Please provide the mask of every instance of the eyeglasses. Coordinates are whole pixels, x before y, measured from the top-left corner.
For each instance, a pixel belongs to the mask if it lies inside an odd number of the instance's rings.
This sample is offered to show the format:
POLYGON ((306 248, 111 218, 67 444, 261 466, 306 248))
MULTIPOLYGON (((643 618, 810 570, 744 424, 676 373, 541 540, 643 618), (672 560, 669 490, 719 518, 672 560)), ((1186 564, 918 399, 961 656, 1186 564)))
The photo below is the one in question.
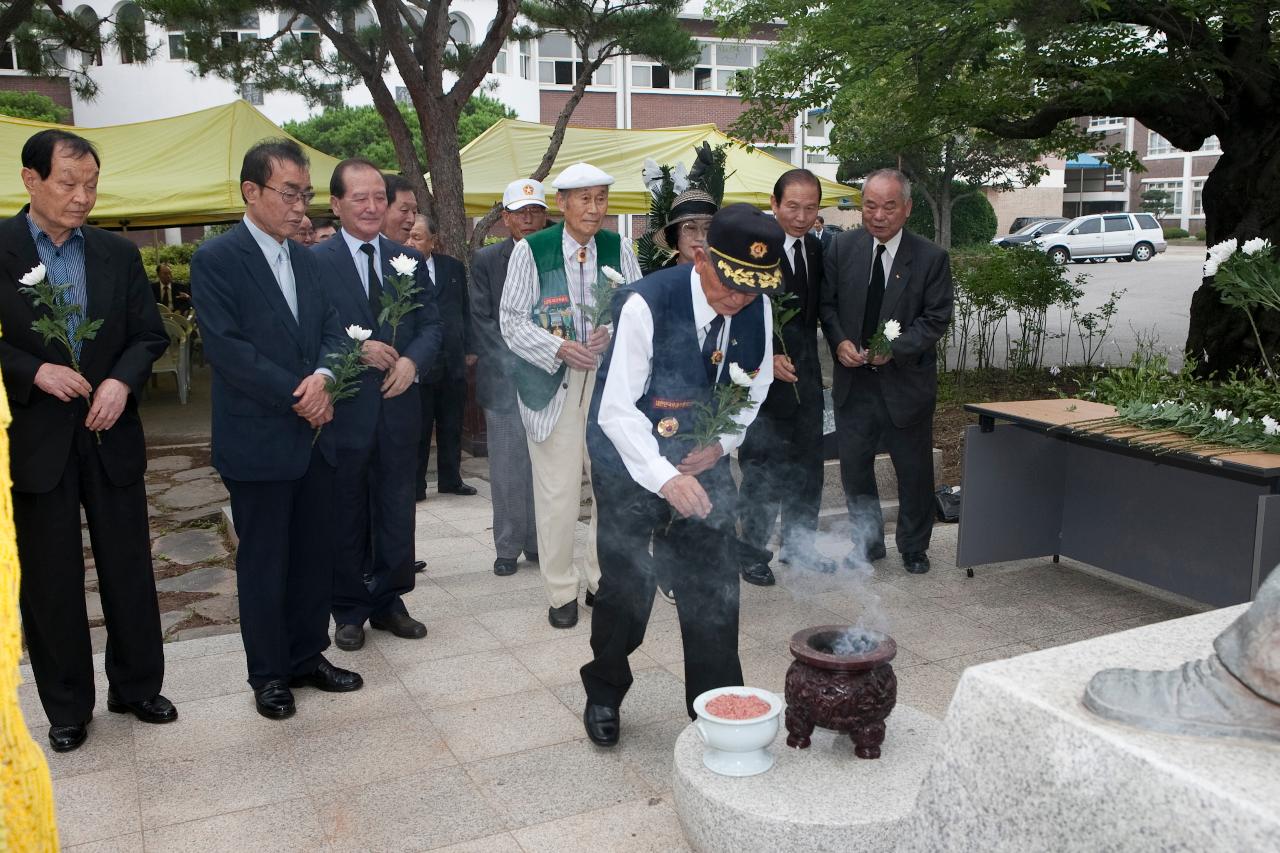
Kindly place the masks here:
POLYGON ((680 233, 684 235, 691 236, 705 237, 709 234, 710 221, 703 221, 689 220, 680 224, 680 233))
POLYGON ((288 205, 294 205, 300 200, 309 206, 314 199, 316 194, 312 191, 300 191, 292 189, 287 189, 283 190, 263 184, 263 188, 272 190, 280 195, 283 201, 288 205))

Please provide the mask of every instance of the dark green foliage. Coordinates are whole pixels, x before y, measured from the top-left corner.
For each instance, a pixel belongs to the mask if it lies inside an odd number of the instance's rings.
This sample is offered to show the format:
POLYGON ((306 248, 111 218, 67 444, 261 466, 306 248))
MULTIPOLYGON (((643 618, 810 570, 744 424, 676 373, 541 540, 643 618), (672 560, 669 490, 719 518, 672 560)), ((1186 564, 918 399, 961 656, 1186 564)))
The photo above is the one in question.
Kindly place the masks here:
POLYGON ((23 92, 0 92, 0 114, 36 121, 58 123, 66 123, 70 116, 70 111, 58 105, 49 97, 35 93, 23 92))
MULTIPOLYGON (((956 184, 952 191, 957 195, 951 211, 951 247, 961 248, 986 244, 996 233, 998 224, 996 215, 990 203, 982 193, 967 191, 963 185, 956 184)), ((933 214, 922 189, 918 186, 913 188, 913 209, 906 226, 913 232, 932 240, 936 238, 933 214)))

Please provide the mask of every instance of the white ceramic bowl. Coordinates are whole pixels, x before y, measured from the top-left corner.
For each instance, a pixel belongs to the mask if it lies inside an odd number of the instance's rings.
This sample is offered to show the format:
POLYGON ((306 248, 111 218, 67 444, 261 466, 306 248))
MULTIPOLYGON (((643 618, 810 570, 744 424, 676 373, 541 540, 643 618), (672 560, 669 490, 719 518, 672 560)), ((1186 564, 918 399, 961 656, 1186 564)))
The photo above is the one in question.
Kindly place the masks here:
POLYGON ((703 760, 704 766, 716 773, 729 776, 750 776, 765 772, 773 766, 774 757, 766 748, 775 740, 780 724, 779 718, 786 705, 779 696, 767 690, 742 686, 726 686, 703 692, 694 701, 693 706, 698 718, 694 724, 705 745, 703 760), (763 715, 745 720, 730 720, 710 715, 706 709, 707 702, 723 694, 749 695, 757 697, 769 703, 771 709, 763 715))

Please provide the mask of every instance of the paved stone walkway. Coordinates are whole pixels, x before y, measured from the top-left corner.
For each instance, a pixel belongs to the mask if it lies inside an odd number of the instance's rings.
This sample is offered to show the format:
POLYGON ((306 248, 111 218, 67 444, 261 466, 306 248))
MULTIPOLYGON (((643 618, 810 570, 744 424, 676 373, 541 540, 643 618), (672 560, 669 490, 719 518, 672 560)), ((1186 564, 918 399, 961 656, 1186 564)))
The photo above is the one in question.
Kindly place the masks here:
MULTIPOLYGON (((98 708, 87 744, 75 753, 50 756, 63 846, 74 851, 366 850, 371 851, 678 851, 685 848, 670 796, 670 764, 675 739, 684 726, 682 652, 674 608, 658 600, 644 647, 632 658, 637 681, 623 708, 623 743, 609 752, 586 742, 580 720, 584 699, 576 670, 589 656, 589 619, 567 632, 549 628, 539 574, 525 563, 514 577, 494 577, 487 482, 471 478, 482 494, 470 498, 434 495, 417 509, 417 550, 431 565, 408 600, 409 610, 427 622, 431 634, 423 641, 403 641, 373 630, 360 653, 328 652, 334 661, 363 673, 365 689, 345 696, 297 690, 298 714, 287 722, 269 722, 255 713, 237 633, 167 644, 165 693, 180 706, 178 723, 154 727, 105 711, 106 678, 99 678, 98 708)), ((956 527, 938 527, 933 546, 934 572, 908 576, 893 550, 863 584, 848 573, 819 577, 777 566, 778 587, 743 587, 740 647, 747 683, 782 692, 790 634, 806 626, 853 621, 875 606, 898 642, 899 701, 941 718, 966 666, 1185 615, 1190 608, 1113 582, 1079 565, 1029 561, 982 568, 972 580, 952 565, 956 527)), ((183 608, 198 616, 203 602, 226 600, 225 544, 190 528, 158 537, 157 546, 173 564, 194 567, 175 577, 173 592, 204 595, 183 608)), ((210 482, 203 471, 175 463, 165 489, 155 489, 156 501, 213 497, 213 491, 182 487, 210 482)), ((37 740, 44 747, 46 724, 32 683, 20 687, 21 704, 37 740)), ((838 534, 820 543, 833 556, 845 549, 838 534)))

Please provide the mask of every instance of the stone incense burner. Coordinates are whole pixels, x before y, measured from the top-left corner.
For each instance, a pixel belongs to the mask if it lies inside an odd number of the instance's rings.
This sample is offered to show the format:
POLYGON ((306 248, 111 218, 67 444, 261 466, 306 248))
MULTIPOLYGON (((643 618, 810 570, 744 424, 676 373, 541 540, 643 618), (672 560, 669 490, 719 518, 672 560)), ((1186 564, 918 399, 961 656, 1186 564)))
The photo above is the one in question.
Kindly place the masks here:
POLYGON ((889 662, 896 656, 896 643, 889 635, 873 631, 851 630, 850 626, 829 625, 808 628, 793 634, 789 648, 795 658, 787 673, 785 685, 787 746, 803 749, 810 746, 810 737, 815 726, 849 734, 855 745, 855 755, 865 759, 878 759, 885 734, 885 721, 896 703, 896 677, 889 662))

